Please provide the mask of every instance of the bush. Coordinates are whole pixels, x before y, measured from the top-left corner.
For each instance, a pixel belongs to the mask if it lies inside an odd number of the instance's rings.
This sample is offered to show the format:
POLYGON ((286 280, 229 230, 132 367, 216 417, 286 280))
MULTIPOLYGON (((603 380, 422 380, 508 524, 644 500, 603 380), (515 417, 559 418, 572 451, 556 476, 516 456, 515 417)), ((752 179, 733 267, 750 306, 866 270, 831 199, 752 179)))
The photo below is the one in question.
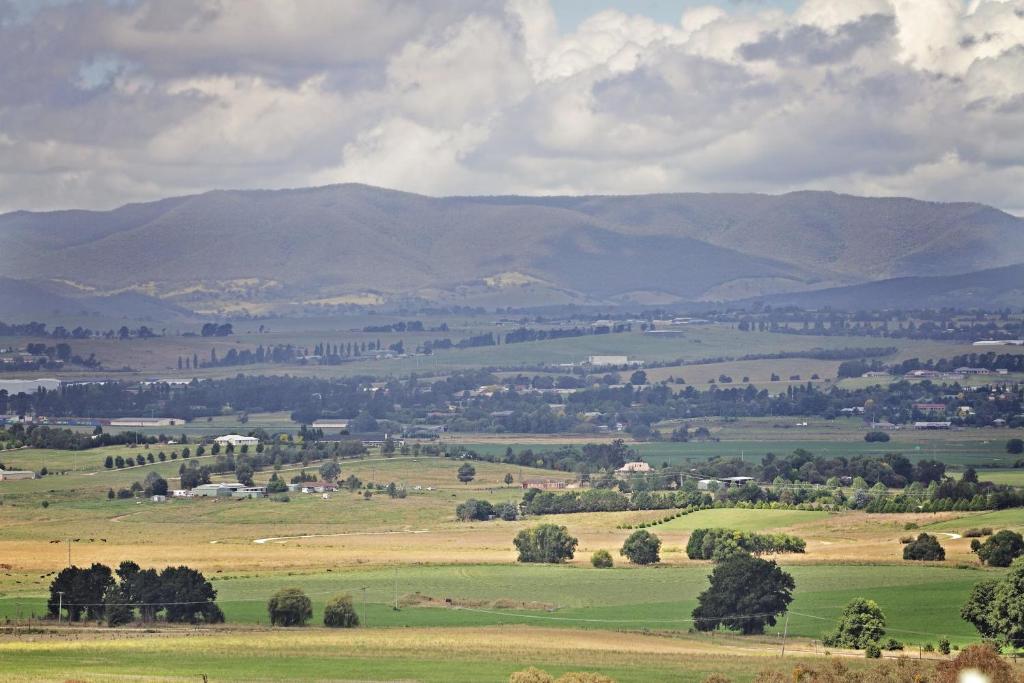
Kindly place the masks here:
POLYGON ((591 557, 591 563, 594 568, 609 568, 613 567, 613 559, 611 554, 606 550, 602 549, 594 552, 591 557))
POLYGON ((938 642, 938 648, 939 652, 945 655, 950 654, 951 648, 949 639, 946 637, 941 637, 938 642))
POLYGON ((990 645, 973 645, 965 648, 951 661, 941 662, 936 668, 935 683, 957 683, 961 680, 961 672, 972 670, 980 672, 991 683, 1014 683, 1016 678, 1012 666, 999 655, 990 645))
POLYGON ((924 561, 937 561, 945 559, 945 552, 943 548, 939 543, 936 537, 925 533, 921 533, 916 540, 904 546, 903 559, 907 560, 924 561))
POLYGON ((864 649, 870 646, 875 646, 885 632, 886 619, 883 613, 875 601, 856 597, 847 604, 834 630, 823 636, 823 642, 826 646, 856 649, 864 649))
POLYGON ((493 506, 490 502, 483 500, 469 499, 456 507, 456 517, 461 521, 485 521, 495 514, 495 510, 493 506))
POLYGON ((801 538, 780 534, 772 535, 742 532, 736 530, 716 528, 695 529, 691 535, 686 548, 687 556, 691 559, 720 559, 741 550, 756 555, 767 553, 781 553, 785 552, 804 553, 807 543, 801 538))
POLYGON ((865 434, 864 438, 865 442, 874 443, 882 443, 890 441, 890 437, 887 433, 880 431, 872 431, 865 434))
POLYGON ((324 610, 324 625, 328 627, 339 628, 351 628, 359 625, 359 619, 351 596, 347 594, 339 594, 329 599, 324 610))
POLYGON ((305 625, 308 620, 312 618, 312 603, 300 588, 282 588, 272 595, 267 606, 270 619, 272 625, 288 627, 305 625))
POLYGON ((625 541, 619 553, 626 556, 630 562, 640 565, 647 565, 656 563, 660 561, 660 553, 661 541, 657 536, 645 530, 639 530, 632 533, 625 541))
POLYGON ((900 642, 894 639, 895 638, 891 638, 886 641, 885 645, 885 649, 889 651, 900 651, 904 650, 904 645, 900 642))
POLYGON ((526 563, 560 563, 567 559, 573 559, 575 549, 578 544, 578 539, 570 536, 566 527, 552 524, 543 524, 538 526, 520 531, 516 536, 513 542, 514 546, 519 552, 518 561, 526 563))
POLYGON ((865 658, 881 658, 881 651, 877 644, 873 643, 869 643, 865 648, 865 658))

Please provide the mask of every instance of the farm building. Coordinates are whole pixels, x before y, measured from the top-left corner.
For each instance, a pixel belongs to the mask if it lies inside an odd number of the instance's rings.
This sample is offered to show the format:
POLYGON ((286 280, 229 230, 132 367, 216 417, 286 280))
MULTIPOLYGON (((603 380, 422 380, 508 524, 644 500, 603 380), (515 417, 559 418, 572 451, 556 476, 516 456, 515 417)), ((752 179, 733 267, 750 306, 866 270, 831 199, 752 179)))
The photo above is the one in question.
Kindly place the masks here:
POLYGON ((628 462, 616 470, 617 473, 627 474, 634 473, 648 473, 652 471, 652 467, 648 463, 641 461, 636 461, 634 462, 628 462))
POLYGON ((316 420, 312 423, 312 427, 325 430, 346 430, 348 427, 348 420, 341 420, 323 419, 321 420, 316 420))
POLYGON ((952 423, 949 421, 918 421, 914 423, 914 429, 925 430, 932 430, 951 429, 952 423))
POLYGON ((231 493, 231 497, 236 499, 255 498, 261 498, 266 497, 267 493, 266 487, 258 486, 244 486, 231 493))
POLYGON ((946 405, 941 403, 913 403, 913 409, 922 413, 946 413, 946 405))
POLYGON ((726 487, 731 487, 742 486, 755 481, 754 478, 746 476, 735 476, 733 477, 726 477, 722 479, 726 487))
POLYGON ((630 361, 627 355, 593 355, 588 358, 588 364, 595 367, 608 366, 639 365, 643 362, 637 361, 630 361))
POLYGON ((569 484, 567 482, 560 480, 522 480, 522 488, 526 489, 557 490, 569 488, 569 484))
POLYGON ((259 440, 255 437, 238 435, 236 434, 228 434, 214 439, 215 443, 225 446, 230 445, 234 447, 245 446, 255 446, 259 444, 259 440))
POLYGON ((183 425, 187 422, 183 419, 166 417, 154 418, 140 418, 133 417, 129 418, 123 418, 111 419, 109 423, 110 427, 159 427, 183 425))
POLYGON ((36 477, 35 472, 31 471, 4 470, 0 470, 0 481, 10 481, 32 479, 36 477))
POLYGON ((191 490, 192 496, 199 497, 231 497, 235 492, 246 488, 242 483, 212 483, 210 484, 203 484, 194 488, 191 490))
POLYGON ((698 481, 697 486, 698 490, 705 491, 711 490, 718 487, 722 485, 721 481, 714 479, 703 479, 698 481))

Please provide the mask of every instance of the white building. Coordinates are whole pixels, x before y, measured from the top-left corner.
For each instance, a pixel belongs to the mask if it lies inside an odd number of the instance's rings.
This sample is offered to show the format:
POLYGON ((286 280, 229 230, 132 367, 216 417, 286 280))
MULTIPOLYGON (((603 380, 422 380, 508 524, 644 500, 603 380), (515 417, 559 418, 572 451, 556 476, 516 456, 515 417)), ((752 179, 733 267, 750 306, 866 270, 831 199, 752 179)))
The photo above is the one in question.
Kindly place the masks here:
POLYGON ((628 462, 615 471, 619 473, 648 473, 652 471, 652 467, 648 463, 641 461, 636 461, 634 462, 628 462))
POLYGON ((36 476, 34 471, 27 471, 5 470, 0 469, 0 481, 11 481, 29 479, 35 479, 36 476))
POLYGON ((234 447, 247 446, 255 446, 259 444, 259 440, 255 437, 238 435, 236 434, 228 434, 214 439, 215 443, 225 446, 230 445, 234 447))
POLYGON ((588 357, 588 364, 595 367, 612 366, 635 365, 642 364, 638 361, 630 361, 627 355, 593 355, 588 357))
POLYGON ((160 417, 158 418, 123 418, 113 419, 109 422, 111 427, 158 427, 184 425, 186 421, 180 418, 160 417))

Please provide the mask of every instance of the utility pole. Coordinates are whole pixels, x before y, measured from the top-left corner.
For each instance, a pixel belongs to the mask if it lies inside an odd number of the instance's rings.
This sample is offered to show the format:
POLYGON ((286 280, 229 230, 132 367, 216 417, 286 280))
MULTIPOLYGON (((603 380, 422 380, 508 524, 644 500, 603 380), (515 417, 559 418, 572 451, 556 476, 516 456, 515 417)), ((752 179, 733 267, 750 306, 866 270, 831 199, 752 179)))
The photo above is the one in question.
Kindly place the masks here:
POLYGON ((61 619, 62 606, 62 602, 64 591, 58 591, 59 596, 58 619, 58 624, 60 623, 61 619))
POLYGON ((367 624, 366 615, 366 592, 367 588, 365 585, 361 589, 362 591, 363 613, 363 617, 362 621, 364 626, 368 625, 367 624))
POLYGON ((397 564, 394 568, 394 611, 399 611, 398 594, 398 568, 397 564))
POLYGON ((788 634, 789 613, 787 610, 784 626, 780 656, 780 657, 784 657, 785 653, 785 648, 786 638, 788 634))
POLYGON ((67 538, 68 560, 68 565, 69 569, 72 565, 71 552, 71 542, 72 542, 70 538, 67 538))

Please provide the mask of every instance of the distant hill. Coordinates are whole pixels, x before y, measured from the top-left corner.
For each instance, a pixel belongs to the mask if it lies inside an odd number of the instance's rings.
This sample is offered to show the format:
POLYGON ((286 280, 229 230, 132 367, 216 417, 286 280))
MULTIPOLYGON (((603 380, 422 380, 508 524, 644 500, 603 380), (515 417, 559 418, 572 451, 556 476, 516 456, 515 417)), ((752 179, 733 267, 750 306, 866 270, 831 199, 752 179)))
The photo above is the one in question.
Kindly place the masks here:
POLYGON ((937 308, 954 304, 965 307, 991 308, 1020 306, 1024 298, 1024 264, 984 270, 965 274, 944 276, 895 278, 851 286, 764 297, 760 300, 776 305, 794 305, 806 308, 832 307, 840 309, 937 308))
POLYGON ((125 292, 103 296, 65 296, 56 293, 47 287, 27 281, 0 277, 0 320, 10 322, 46 321, 61 316, 103 316, 107 318, 128 318, 134 320, 166 321, 190 317, 190 311, 166 301, 134 292, 125 292))
POLYGON ((305 189, 270 191, 219 191, 121 207, 111 211, 16 212, 0 216, 0 276, 46 285, 46 291, 66 298, 97 297, 133 292, 199 310, 337 305, 391 301, 473 303, 484 305, 537 305, 545 303, 663 303, 738 299, 840 287, 896 277, 963 273, 1024 262, 1024 221, 987 206, 855 197, 822 192, 799 192, 777 196, 750 194, 678 194, 601 197, 431 197, 351 184, 305 189))

